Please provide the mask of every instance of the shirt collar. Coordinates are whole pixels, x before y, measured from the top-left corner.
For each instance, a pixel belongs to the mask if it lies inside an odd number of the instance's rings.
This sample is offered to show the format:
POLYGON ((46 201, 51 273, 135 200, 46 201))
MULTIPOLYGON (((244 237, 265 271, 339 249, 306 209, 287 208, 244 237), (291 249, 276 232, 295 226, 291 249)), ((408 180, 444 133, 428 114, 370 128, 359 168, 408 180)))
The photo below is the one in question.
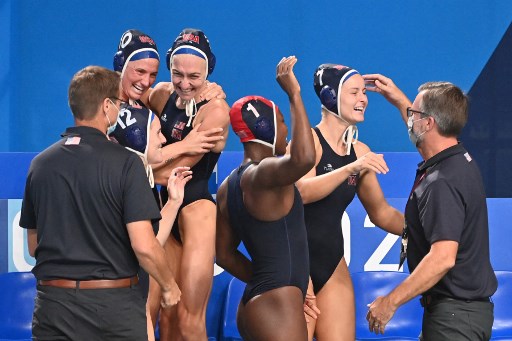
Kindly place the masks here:
POLYGON ((65 132, 61 134, 62 137, 75 136, 83 136, 87 135, 96 136, 100 136, 106 138, 106 135, 99 130, 95 128, 87 126, 75 126, 73 127, 68 127, 65 132))
POLYGON ((448 148, 440 152, 427 160, 422 162, 418 164, 418 171, 423 171, 428 168, 438 163, 447 158, 457 154, 465 153, 466 151, 461 142, 460 142, 455 145, 448 148))

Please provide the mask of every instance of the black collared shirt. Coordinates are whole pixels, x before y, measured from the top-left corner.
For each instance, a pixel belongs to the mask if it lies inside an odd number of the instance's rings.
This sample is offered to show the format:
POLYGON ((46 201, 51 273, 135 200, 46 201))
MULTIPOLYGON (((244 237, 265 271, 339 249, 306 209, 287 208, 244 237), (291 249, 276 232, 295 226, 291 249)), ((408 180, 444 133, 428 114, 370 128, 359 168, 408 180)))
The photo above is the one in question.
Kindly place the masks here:
POLYGON ((485 191, 478 166, 460 143, 442 151, 419 165, 414 186, 405 209, 405 217, 408 230, 408 239, 407 256, 409 269, 412 273, 417 266, 430 250, 431 245, 437 241, 446 240, 457 241, 459 245, 455 266, 428 292, 467 299, 489 297, 496 291, 497 281, 492 267, 490 263, 488 219, 485 191))
POLYGON ((32 271, 38 279, 68 278, 81 280, 92 279, 114 279, 134 276, 138 270, 138 262, 132 248, 126 226, 127 223, 145 220, 151 220, 156 223, 161 217, 151 191, 142 162, 138 156, 119 145, 110 141, 101 131, 88 127, 75 127, 67 129, 62 139, 39 154, 32 161, 27 178, 19 226, 30 229, 37 229, 38 246, 36 250, 36 264, 32 271))

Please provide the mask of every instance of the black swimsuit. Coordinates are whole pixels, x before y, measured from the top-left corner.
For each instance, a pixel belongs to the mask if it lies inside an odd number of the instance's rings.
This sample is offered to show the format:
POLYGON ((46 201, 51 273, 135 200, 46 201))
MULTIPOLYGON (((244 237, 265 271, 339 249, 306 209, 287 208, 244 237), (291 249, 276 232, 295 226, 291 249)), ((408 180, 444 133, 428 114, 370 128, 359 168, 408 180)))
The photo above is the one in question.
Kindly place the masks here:
MULTIPOLYGON (((318 293, 332 275, 344 255, 344 243, 341 225, 341 219, 347 207, 354 198, 359 175, 354 174, 348 177, 345 181, 326 197, 320 200, 304 205, 304 209, 308 238, 311 277, 315 293, 318 293)), ((319 139, 322 149, 322 156, 316 168, 316 176, 321 175, 342 167, 357 160, 353 146, 351 146, 351 151, 350 155, 341 156, 334 152, 322 135, 319 129, 315 127, 314 129, 319 139)))
POLYGON ((304 222, 302 198, 295 187, 294 203, 289 213, 279 220, 267 222, 256 219, 248 212, 243 201, 243 195, 240 185, 240 179, 250 163, 233 170, 228 179, 228 192, 227 201, 230 223, 231 227, 243 242, 252 260, 252 276, 246 287, 241 301, 245 304, 252 298, 273 289, 288 286, 294 286, 299 288, 305 297, 309 279, 309 268, 307 238, 304 222))
MULTIPOLYGON (((208 182, 221 154, 210 151, 202 156, 202 157, 191 169, 193 173, 192 179, 186 184, 183 202, 180 207, 179 212, 184 207, 196 201, 203 199, 209 200, 215 203, 208 187, 208 182)), ((167 140, 166 145, 183 140, 190 132, 193 128, 193 122, 195 117, 191 120, 190 124, 187 128, 187 123, 190 119, 186 114, 185 109, 180 109, 175 105, 178 97, 174 91, 169 98, 163 110, 160 118, 162 129, 162 133, 167 140)), ((181 241, 178 224, 178 219, 176 219, 172 228, 171 232, 177 241, 181 241)), ((168 197, 166 186, 162 186, 161 191, 162 202, 165 203, 168 197)), ((196 104, 197 112, 201 106, 207 103, 206 100, 196 104)))

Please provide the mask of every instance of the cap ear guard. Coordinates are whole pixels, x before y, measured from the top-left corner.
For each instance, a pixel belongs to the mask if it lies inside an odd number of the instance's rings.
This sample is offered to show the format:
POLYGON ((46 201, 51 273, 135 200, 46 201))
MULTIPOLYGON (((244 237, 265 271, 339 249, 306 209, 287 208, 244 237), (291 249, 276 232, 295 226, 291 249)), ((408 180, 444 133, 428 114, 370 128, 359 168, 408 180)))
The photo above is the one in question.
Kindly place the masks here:
POLYGON ((132 106, 128 106, 121 109, 118 118, 118 123, 115 130, 110 134, 119 144, 141 156, 146 157, 149 143, 150 129, 150 125, 154 114, 148 109, 143 107, 141 108, 136 108, 132 106))
POLYGON ((170 61, 172 53, 172 47, 169 49, 168 50, 166 54, 166 65, 168 70, 170 71, 171 65, 170 61))
POLYGON ((208 76, 212 73, 213 73, 216 63, 216 58, 212 51, 208 57, 208 76))
POLYGON ((117 51, 114 56, 113 63, 114 71, 122 72, 124 66, 125 60, 124 56, 123 51, 117 51))
POLYGON ((319 95, 321 102, 327 109, 332 111, 336 110, 337 106, 337 98, 335 90, 328 85, 325 85, 320 91, 319 95))
POLYGON ((126 146, 139 152, 145 154, 148 144, 148 137, 145 130, 140 127, 136 125, 133 125, 126 128, 125 134, 126 140, 126 146))
POLYGON ((267 117, 261 116, 255 121, 253 130, 255 138, 261 140, 271 143, 274 141, 275 133, 274 124, 267 117))

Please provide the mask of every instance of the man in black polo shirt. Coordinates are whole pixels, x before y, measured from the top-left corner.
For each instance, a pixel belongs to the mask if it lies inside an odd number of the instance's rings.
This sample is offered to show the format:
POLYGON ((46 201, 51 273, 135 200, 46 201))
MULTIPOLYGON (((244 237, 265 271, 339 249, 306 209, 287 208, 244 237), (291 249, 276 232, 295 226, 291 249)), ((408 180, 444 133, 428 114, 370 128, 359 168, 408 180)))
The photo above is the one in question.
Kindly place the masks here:
POLYGON ((478 167, 470 155, 456 139, 467 121, 468 99, 459 88, 449 82, 434 82, 423 84, 419 89, 419 93, 412 104, 390 79, 379 75, 365 75, 369 90, 380 93, 401 111, 402 117, 407 124, 411 141, 417 148, 424 160, 419 166, 414 184, 405 209, 406 226, 404 230, 403 243, 411 273, 410 277, 387 295, 379 298, 369 305, 368 318, 370 330, 376 333, 385 333, 385 327, 398 307, 421 293, 421 302, 424 308, 422 332, 420 339, 429 341, 456 340, 490 340, 493 321, 493 304, 489 298, 496 291, 497 281, 490 262, 488 220, 485 191, 478 167))
POLYGON ((100 67, 90 66, 75 73, 69 88, 69 104, 75 120, 75 126, 67 129, 60 140, 34 158, 29 169, 19 225, 27 229, 30 254, 36 257, 36 264, 32 271, 38 281, 33 321, 33 338, 37 340, 147 340, 145 302, 136 288, 138 281, 137 274, 139 263, 163 288, 162 306, 167 307, 177 303, 181 294, 164 257, 164 251, 156 239, 151 226, 161 218, 148 184, 144 168, 138 156, 119 145, 108 140, 106 133, 116 125, 120 105, 119 94, 120 79, 118 73, 100 67))

